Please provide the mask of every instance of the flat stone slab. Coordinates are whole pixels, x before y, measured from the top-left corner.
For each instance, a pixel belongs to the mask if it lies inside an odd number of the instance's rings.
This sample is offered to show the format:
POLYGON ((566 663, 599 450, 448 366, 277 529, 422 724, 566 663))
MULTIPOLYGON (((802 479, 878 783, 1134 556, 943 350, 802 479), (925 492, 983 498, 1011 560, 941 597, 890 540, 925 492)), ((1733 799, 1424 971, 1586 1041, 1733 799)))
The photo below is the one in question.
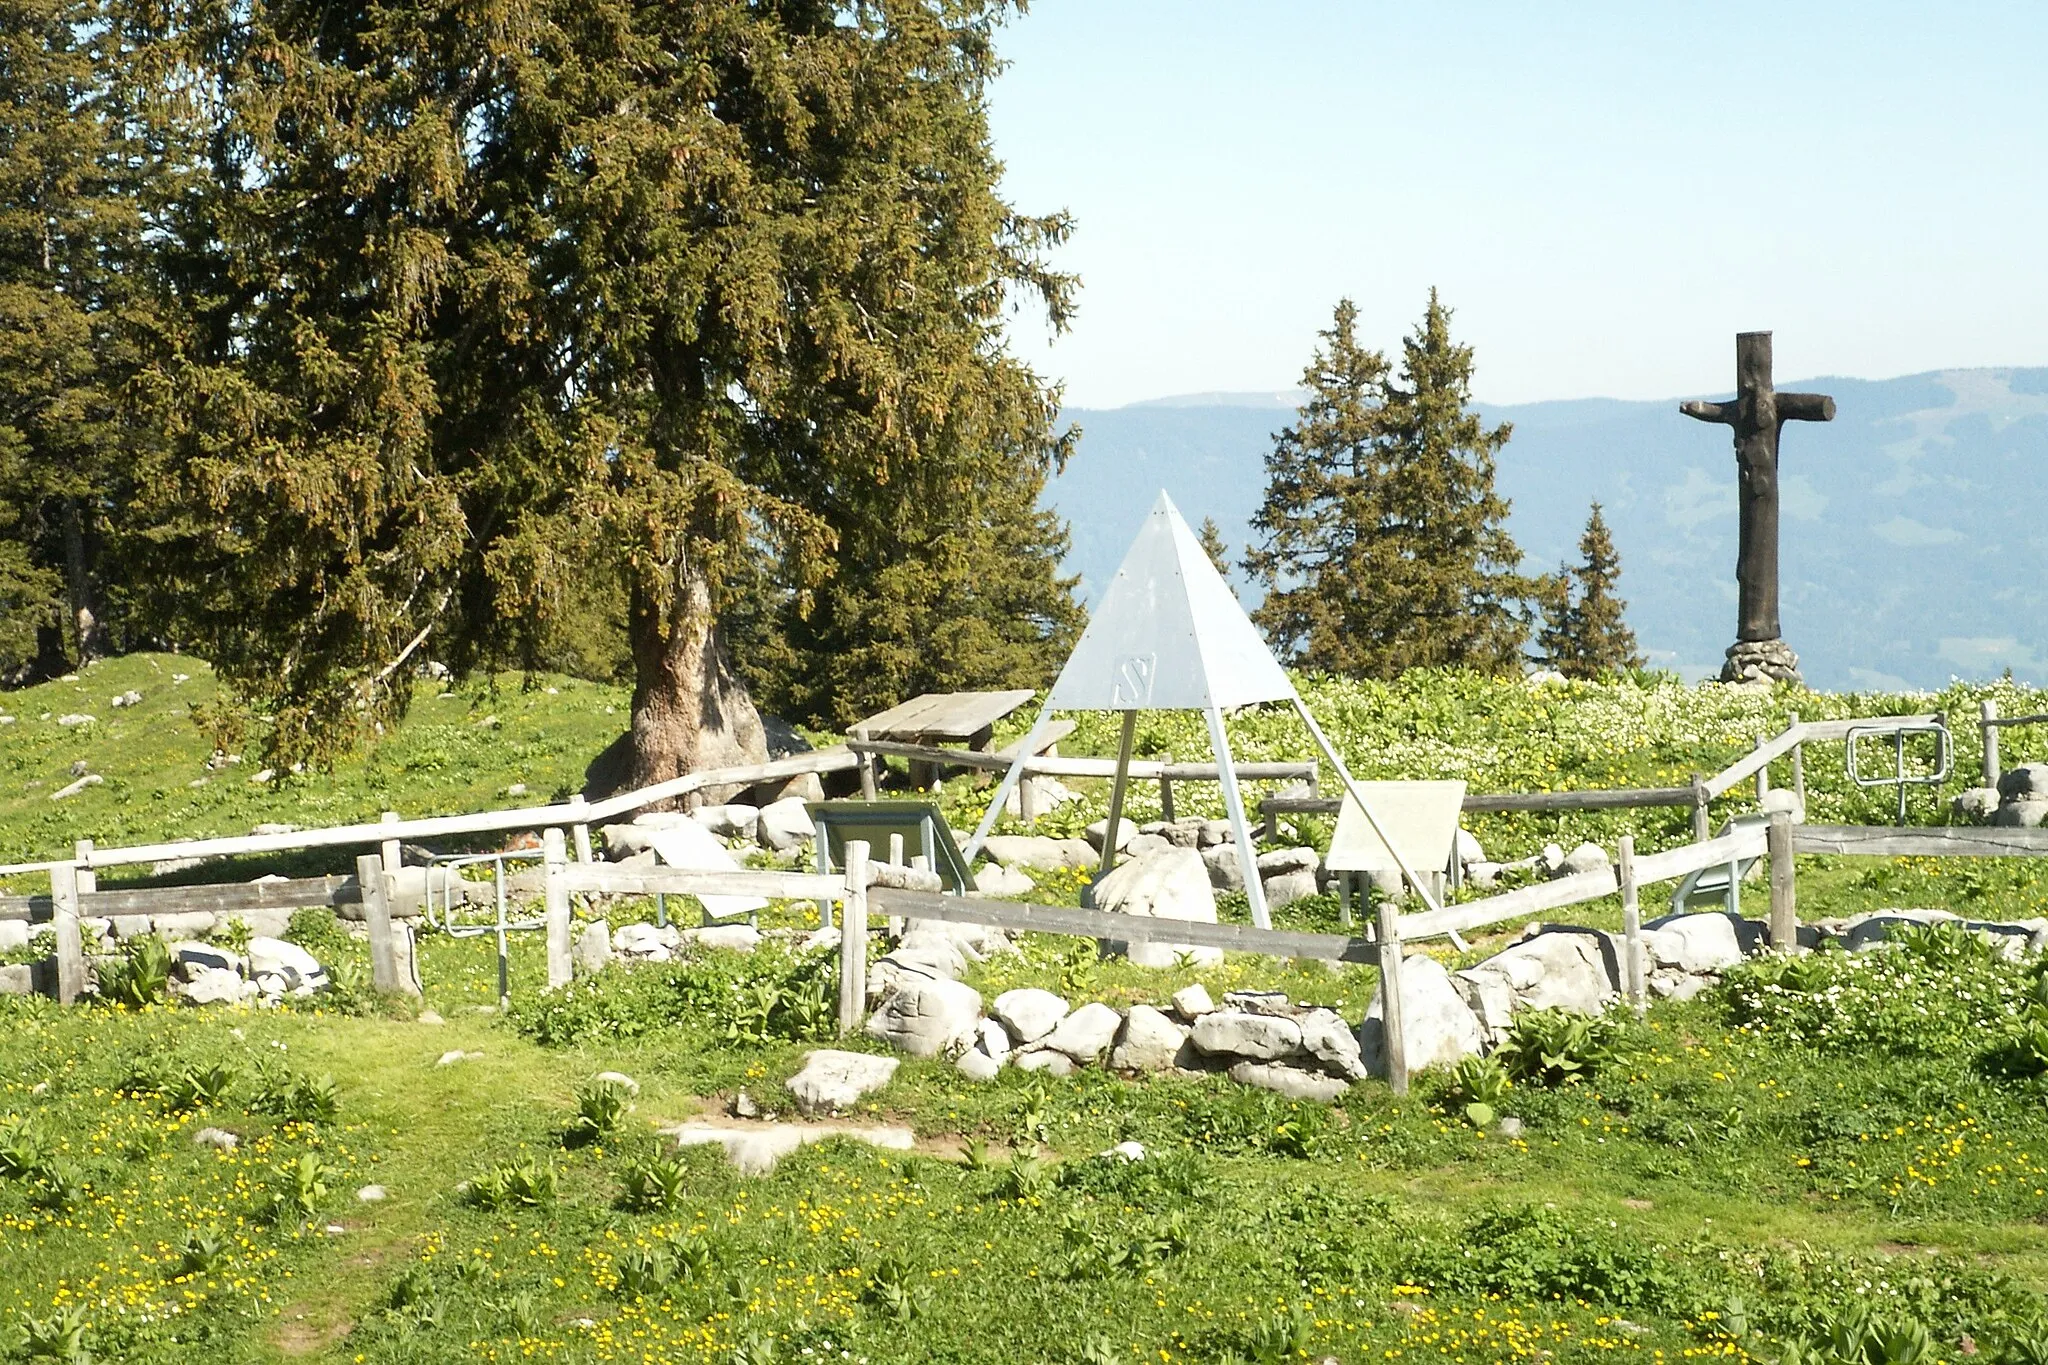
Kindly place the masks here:
POLYGON ((802 1146, 835 1138, 845 1138, 889 1150, 913 1150, 915 1137, 908 1127, 773 1123, 742 1126, 689 1122, 662 1131, 680 1147, 716 1144, 722 1147, 732 1165, 744 1175, 764 1175, 772 1171, 780 1159, 802 1146))
POLYGON ((802 1113, 812 1114, 849 1110, 867 1095, 883 1088, 892 1080, 900 1065, 898 1058, 822 1048, 807 1054, 803 1066, 784 1083, 802 1113))

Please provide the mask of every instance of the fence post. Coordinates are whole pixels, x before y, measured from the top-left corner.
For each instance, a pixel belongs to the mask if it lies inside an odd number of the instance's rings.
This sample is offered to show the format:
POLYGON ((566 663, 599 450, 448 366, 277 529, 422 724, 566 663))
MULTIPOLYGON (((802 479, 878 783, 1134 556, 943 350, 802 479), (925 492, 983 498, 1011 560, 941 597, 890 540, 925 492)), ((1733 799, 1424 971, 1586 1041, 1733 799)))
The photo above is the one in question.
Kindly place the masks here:
MULTIPOLYGON (((403 858, 401 841, 395 837, 387 837, 380 842, 380 854, 383 869, 389 874, 394 874, 403 864, 403 858)), ((381 813, 381 822, 388 826, 398 824, 401 818, 398 812, 388 810, 381 813)))
POLYGON ((1172 783, 1171 779, 1162 772, 1160 779, 1161 817, 1164 822, 1171 823, 1176 819, 1172 783))
MULTIPOLYGON (((1803 758, 1803 739, 1793 745, 1791 753, 1793 787, 1799 808, 1803 814, 1805 802, 1805 788, 1803 758)), ((1798 712, 1789 712, 1788 717, 1788 727, 1796 731, 1801 724, 1798 712)))
POLYGON ((96 892, 96 873, 90 864, 94 849, 94 841, 90 839, 76 840, 74 847, 74 856, 77 886, 80 894, 90 894, 96 892))
POLYGON ((1984 786, 1996 788, 2000 775, 2000 762, 1998 728, 1995 723, 2000 712, 1996 700, 1986 699, 1980 705, 1980 729, 1983 741, 1982 773, 1984 786))
POLYGON ((1692 776, 1693 804, 1692 822, 1693 826, 1693 843, 1705 842, 1709 837, 1709 816, 1708 805, 1710 799, 1704 777, 1695 772, 1692 776))
POLYGON ((856 1034, 864 1023, 866 998, 866 976, 867 890, 869 846, 865 841, 847 841, 844 850, 844 869, 846 893, 841 919, 839 982, 839 1031, 842 1037, 856 1034))
POLYGON ((1644 973, 1645 966, 1637 886, 1633 864, 1633 835, 1624 834, 1618 839, 1617 866, 1623 921, 1625 963, 1624 979, 1631 1007, 1639 1018, 1646 1009, 1644 973))
MULTIPOLYGON (((856 751, 862 798, 869 803, 877 800, 878 793, 875 766, 879 761, 877 756, 869 752, 856 751)), ((859 727, 853 733, 853 738, 863 743, 867 742, 870 737, 867 727, 859 727)))
POLYGON ((1400 936, 1398 910, 1390 897, 1380 897, 1378 908, 1378 941, 1384 1047, 1388 1080, 1393 1093, 1398 1096, 1406 1096, 1409 1086, 1400 991, 1400 977, 1403 948, 1400 936))
POLYGON ((1768 828, 1767 842, 1770 876, 1770 905, 1769 928, 1771 946, 1777 951, 1789 953, 1798 949, 1791 819, 1787 812, 1773 813, 1768 828))
POLYGON ((56 953, 56 990, 59 1004, 73 1004, 83 992, 85 981, 85 970, 79 912, 79 872, 73 864, 64 863, 51 868, 53 919, 56 953))
POLYGON ((566 883, 566 852, 563 832, 558 826, 543 830, 543 866, 548 988, 555 989, 569 984, 573 976, 570 899, 566 883))
MULTIPOLYGON (((577 821, 572 826, 576 862, 581 865, 589 865, 593 859, 590 830, 587 821, 577 821)), ((572 795, 569 802, 572 808, 580 808, 588 805, 587 798, 580 792, 572 795)))
POLYGON ((358 887, 369 937, 373 988, 380 992, 397 992, 402 986, 393 939, 389 896, 382 857, 374 853, 358 856, 356 863, 358 887))
MULTIPOLYGON (((1770 790, 1769 766, 1767 762, 1755 775, 1755 783, 1757 799, 1761 805, 1770 790)), ((1754 746, 1755 750, 1761 750, 1767 742, 1765 738, 1760 736, 1756 740, 1754 746)))

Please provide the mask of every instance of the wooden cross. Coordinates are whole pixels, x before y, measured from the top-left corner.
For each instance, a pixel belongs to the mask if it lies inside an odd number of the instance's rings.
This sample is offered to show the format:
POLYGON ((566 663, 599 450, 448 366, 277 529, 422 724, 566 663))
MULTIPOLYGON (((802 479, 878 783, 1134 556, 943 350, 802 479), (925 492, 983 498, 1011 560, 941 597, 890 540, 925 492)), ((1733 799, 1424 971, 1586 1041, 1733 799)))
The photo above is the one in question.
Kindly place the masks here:
POLYGON ((1732 402, 1682 402, 1680 411, 1697 419, 1732 426, 1739 476, 1739 542, 1737 572, 1739 592, 1738 643, 1780 639, 1778 462, 1780 429, 1785 421, 1831 421, 1836 412, 1833 398, 1819 394, 1774 392, 1772 377, 1772 332, 1737 333, 1737 397, 1732 402))

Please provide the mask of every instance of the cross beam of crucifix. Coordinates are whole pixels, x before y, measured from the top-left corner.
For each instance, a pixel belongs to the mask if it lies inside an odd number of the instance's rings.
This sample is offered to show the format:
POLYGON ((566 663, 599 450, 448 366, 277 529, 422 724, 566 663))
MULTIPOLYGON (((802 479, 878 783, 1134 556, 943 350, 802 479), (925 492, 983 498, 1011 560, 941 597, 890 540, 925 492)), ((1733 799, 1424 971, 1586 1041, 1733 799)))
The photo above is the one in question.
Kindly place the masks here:
POLYGON ((1739 595, 1738 642, 1777 640, 1781 633, 1779 610, 1779 517, 1778 462, 1780 429, 1785 421, 1831 421, 1836 414, 1834 399, 1821 394, 1775 392, 1772 379, 1772 334, 1766 331, 1737 334, 1737 397, 1731 402, 1692 401, 1681 404, 1681 412, 1697 419, 1731 426, 1739 471, 1739 542, 1737 572, 1739 595))

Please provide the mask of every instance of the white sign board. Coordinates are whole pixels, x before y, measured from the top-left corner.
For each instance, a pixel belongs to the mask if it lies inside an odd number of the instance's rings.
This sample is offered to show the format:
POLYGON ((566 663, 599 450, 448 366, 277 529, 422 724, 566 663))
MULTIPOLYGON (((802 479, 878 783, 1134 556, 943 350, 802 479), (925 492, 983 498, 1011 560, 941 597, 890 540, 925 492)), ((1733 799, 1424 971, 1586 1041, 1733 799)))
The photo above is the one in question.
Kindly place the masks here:
MULTIPOLYGON (((1357 784, 1380 825, 1408 865, 1419 876, 1448 868, 1453 853, 1466 787, 1463 780, 1446 781, 1363 781, 1357 784)), ((1331 871, 1396 871, 1397 863, 1353 799, 1346 794, 1326 864, 1331 871)))

